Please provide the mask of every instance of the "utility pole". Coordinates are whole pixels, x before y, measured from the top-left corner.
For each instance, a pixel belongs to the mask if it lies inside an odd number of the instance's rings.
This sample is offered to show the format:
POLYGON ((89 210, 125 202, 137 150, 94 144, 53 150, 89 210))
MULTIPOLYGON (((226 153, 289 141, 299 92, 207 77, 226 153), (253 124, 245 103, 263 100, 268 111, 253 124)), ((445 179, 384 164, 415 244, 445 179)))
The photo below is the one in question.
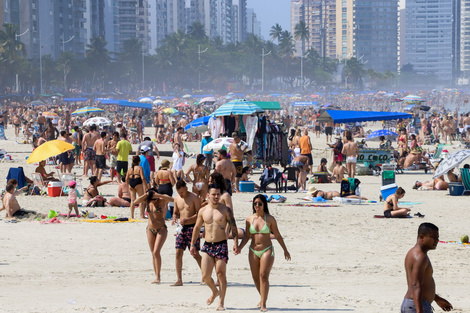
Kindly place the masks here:
POLYGON ((200 58, 201 54, 205 53, 208 49, 207 47, 204 51, 201 51, 201 48, 199 43, 198 48, 198 53, 197 51, 198 55, 198 90, 202 89, 200 87, 200 58))
POLYGON ((267 56, 272 53, 271 52, 270 50, 266 55, 264 52, 264 48, 262 48, 262 56, 261 54, 262 58, 262 92, 264 92, 264 65, 265 61, 264 60, 265 56, 267 56))
MULTIPOLYGON (((21 34, 17 35, 15 31, 15 49, 17 49, 16 46, 16 41, 18 41, 18 38, 26 34, 29 30, 29 27, 26 31, 21 34)), ((18 75, 16 72, 16 76, 15 85, 16 83, 15 91, 18 92, 19 92, 19 82, 18 75)))
MULTIPOLYGON (((74 35, 69 39, 66 41, 64 41, 64 35, 62 35, 62 53, 65 53, 65 43, 67 43, 73 40, 74 36, 74 35)), ((66 90, 66 68, 64 63, 64 72, 63 70, 64 78, 64 90, 66 90)))
POLYGON ((144 91, 145 83, 145 61, 144 57, 145 59, 144 48, 144 44, 142 41, 142 91, 144 91))

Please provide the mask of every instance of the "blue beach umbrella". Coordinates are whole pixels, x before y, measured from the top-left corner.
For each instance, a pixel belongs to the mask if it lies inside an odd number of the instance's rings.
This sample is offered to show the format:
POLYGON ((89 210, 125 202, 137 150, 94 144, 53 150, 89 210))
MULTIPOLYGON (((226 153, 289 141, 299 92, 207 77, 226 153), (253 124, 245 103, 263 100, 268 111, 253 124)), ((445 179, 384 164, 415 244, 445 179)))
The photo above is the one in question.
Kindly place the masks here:
POLYGON ((396 133, 389 130, 383 129, 382 130, 378 130, 373 132, 369 135, 367 136, 366 140, 369 141, 379 141, 381 136, 385 136, 385 140, 394 140, 400 136, 396 133))
POLYGON ((194 120, 187 125, 185 127, 185 131, 189 133, 202 133, 208 130, 208 123, 211 117, 209 116, 204 116, 194 120))

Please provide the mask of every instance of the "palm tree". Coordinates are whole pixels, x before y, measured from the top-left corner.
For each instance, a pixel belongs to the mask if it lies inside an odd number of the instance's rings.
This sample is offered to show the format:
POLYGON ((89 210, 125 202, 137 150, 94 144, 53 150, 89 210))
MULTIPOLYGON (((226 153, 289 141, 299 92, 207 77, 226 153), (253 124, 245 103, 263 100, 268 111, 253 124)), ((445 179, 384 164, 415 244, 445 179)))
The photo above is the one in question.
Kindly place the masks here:
POLYGON ((0 30, 0 48, 6 55, 10 61, 16 60, 18 56, 18 52, 24 50, 24 45, 21 41, 17 40, 16 36, 18 31, 18 27, 14 24, 4 24, 5 30, 0 30))
POLYGON ((64 77, 64 90, 67 90, 67 77, 71 70, 72 66, 72 65, 75 61, 75 56, 73 53, 69 52, 63 52, 60 56, 57 61, 57 69, 63 71, 64 77))
POLYGON ((294 40, 290 32, 286 30, 281 33, 280 39, 279 41, 280 55, 284 57, 285 56, 290 56, 292 57, 295 50, 294 40))
POLYGON ((188 27, 188 35, 192 38, 196 40, 201 41, 206 40, 207 38, 205 31, 205 28, 203 24, 199 22, 196 22, 194 23, 188 27))
POLYGON ((301 21, 296 25, 295 26, 294 35, 295 39, 301 39, 302 41, 302 56, 304 56, 305 48, 305 40, 309 41, 309 34, 310 36, 308 25, 307 27, 305 21, 301 21))
POLYGON ((364 69, 364 65, 356 58, 351 58, 347 60, 346 65, 343 70, 343 75, 346 80, 346 82, 349 81, 358 86, 360 86, 362 79, 365 75, 366 74, 366 70, 364 69))
POLYGON ((271 37, 273 41, 276 40, 277 40, 279 44, 279 42, 281 37, 281 35, 283 31, 282 27, 280 24, 276 23, 275 25, 271 27, 270 34, 271 37))

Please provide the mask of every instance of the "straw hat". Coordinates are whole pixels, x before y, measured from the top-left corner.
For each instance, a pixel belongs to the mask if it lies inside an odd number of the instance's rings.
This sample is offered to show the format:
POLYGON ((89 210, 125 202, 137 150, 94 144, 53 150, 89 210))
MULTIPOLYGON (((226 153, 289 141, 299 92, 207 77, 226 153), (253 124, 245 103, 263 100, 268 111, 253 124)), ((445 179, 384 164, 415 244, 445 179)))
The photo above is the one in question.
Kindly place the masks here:
POLYGON ((168 169, 170 164, 170 162, 166 159, 165 159, 161 161, 161 165, 162 169, 168 169))
POLYGON ((317 191, 317 188, 313 186, 312 186, 308 189, 308 193, 311 194, 317 191))

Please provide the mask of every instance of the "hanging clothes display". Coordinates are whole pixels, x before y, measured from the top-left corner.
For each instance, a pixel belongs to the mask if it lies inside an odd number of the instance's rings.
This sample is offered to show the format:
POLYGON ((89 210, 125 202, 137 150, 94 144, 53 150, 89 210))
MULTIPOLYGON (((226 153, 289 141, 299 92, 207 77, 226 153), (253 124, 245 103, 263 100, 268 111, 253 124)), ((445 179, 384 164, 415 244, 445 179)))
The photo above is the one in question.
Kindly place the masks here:
POLYGON ((231 134, 235 131, 236 127, 236 120, 234 116, 224 116, 224 124, 226 132, 225 132, 227 136, 231 136, 231 134))
POLYGON ((221 132, 222 122, 221 118, 212 117, 209 119, 208 126, 209 127, 211 134, 211 136, 214 140, 218 138, 221 132))
POLYGON ((246 119, 244 117, 244 122, 246 133, 246 137, 247 135, 246 141, 248 145, 248 150, 252 150, 255 136, 258 129, 258 118, 255 116, 247 116, 246 119))
POLYGON ((285 126, 282 124, 276 124, 271 122, 264 116, 258 120, 258 130, 255 136, 253 150, 254 155, 256 159, 264 161, 265 164, 275 164, 288 165, 288 150, 287 135, 285 132, 285 126))

